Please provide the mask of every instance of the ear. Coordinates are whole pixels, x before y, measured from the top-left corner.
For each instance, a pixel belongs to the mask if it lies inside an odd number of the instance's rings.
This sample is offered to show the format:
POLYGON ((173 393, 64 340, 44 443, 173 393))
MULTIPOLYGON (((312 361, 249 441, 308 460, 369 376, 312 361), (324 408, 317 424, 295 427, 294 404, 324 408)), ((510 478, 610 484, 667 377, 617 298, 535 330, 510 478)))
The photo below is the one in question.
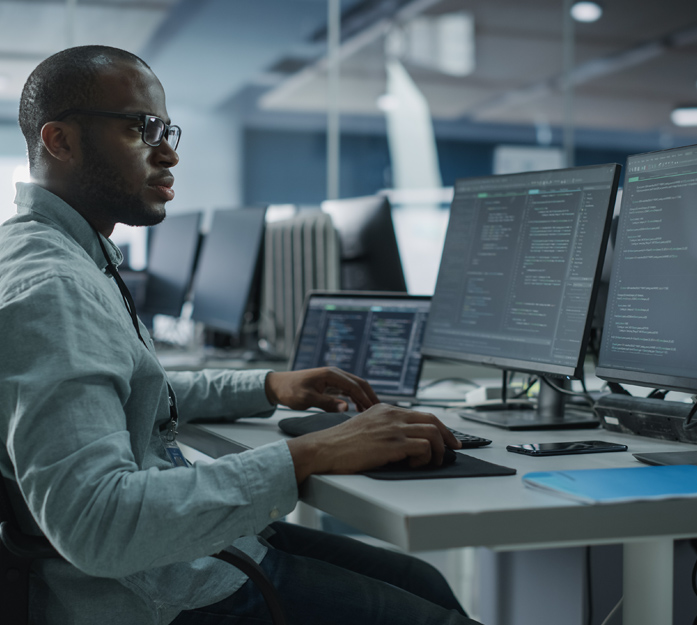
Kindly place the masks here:
POLYGON ((45 123, 41 130, 41 136, 42 142, 45 148, 52 157, 63 162, 66 162, 76 157, 76 151, 79 145, 79 132, 77 126, 62 122, 52 122, 45 123))

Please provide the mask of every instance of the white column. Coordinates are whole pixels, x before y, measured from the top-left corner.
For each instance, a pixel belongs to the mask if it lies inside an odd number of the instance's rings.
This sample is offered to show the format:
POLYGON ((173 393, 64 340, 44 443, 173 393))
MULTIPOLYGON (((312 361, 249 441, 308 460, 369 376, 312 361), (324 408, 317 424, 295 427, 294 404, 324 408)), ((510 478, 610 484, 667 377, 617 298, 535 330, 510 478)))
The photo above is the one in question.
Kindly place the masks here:
POLYGON ((328 72, 327 141, 327 199, 338 199, 339 195, 340 149, 340 117, 339 113, 340 69, 340 60, 339 53, 340 49, 341 13, 340 0, 328 0, 328 63, 327 68, 328 72))

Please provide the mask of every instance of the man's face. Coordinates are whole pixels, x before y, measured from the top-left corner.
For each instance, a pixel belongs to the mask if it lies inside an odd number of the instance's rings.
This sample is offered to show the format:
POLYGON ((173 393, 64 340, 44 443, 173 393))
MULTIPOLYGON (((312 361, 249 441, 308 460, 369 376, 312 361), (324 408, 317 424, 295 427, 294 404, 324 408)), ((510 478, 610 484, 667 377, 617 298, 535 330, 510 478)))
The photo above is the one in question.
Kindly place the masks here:
MULTIPOLYGON (((110 231, 116 223, 138 226, 155 225, 165 218, 165 203, 175 197, 172 188, 173 177, 169 169, 177 164, 178 156, 165 140, 156 148, 142 142, 140 121, 132 120, 85 116, 81 120, 81 159, 75 172, 74 187, 75 199, 92 217, 93 224, 98 224, 101 231, 110 231)), ((128 113, 148 113, 170 122, 166 109, 164 89, 152 72, 135 65, 120 64, 106 71, 100 79, 103 90, 94 110, 128 113)))

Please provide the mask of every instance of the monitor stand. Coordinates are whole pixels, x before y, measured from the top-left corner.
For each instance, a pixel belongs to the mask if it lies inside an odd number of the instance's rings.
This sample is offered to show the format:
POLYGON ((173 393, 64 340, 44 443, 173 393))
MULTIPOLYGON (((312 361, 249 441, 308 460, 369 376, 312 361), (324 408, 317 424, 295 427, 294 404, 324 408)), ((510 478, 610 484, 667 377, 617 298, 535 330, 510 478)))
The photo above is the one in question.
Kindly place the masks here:
MULTIPOLYGON (((483 423, 510 430, 541 430, 586 429, 599 427, 599 421, 592 412, 566 407, 567 396, 551 387, 545 383, 541 382, 537 402, 503 401, 496 405, 488 404, 459 411, 459 415, 464 419, 483 423)), ((557 378, 554 383, 561 387, 557 378)))

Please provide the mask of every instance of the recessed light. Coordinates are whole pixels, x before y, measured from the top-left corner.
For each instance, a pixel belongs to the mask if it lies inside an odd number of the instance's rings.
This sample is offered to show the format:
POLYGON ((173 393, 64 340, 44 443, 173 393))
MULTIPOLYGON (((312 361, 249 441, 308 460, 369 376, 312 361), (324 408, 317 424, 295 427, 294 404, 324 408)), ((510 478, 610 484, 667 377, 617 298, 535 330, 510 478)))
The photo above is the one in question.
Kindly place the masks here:
POLYGON ((578 1, 573 4, 571 8, 571 15, 576 21, 588 23, 597 21, 602 15, 603 11, 602 7, 599 3, 591 1, 578 1))
POLYGON ((671 119, 674 124, 682 127, 693 126, 697 126, 697 104, 695 105, 681 106, 674 109, 671 114, 671 119))

